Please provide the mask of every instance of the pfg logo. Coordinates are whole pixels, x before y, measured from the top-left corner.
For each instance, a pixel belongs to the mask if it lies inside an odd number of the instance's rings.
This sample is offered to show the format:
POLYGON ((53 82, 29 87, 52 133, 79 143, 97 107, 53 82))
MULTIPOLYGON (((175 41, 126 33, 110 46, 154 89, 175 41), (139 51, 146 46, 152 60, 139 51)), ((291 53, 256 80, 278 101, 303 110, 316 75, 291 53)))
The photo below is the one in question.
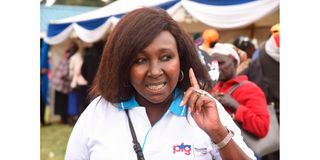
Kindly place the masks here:
POLYGON ((173 154, 175 154, 177 152, 184 152, 185 155, 190 155, 191 149, 191 145, 184 145, 184 143, 179 144, 181 145, 174 145, 173 148, 173 154))

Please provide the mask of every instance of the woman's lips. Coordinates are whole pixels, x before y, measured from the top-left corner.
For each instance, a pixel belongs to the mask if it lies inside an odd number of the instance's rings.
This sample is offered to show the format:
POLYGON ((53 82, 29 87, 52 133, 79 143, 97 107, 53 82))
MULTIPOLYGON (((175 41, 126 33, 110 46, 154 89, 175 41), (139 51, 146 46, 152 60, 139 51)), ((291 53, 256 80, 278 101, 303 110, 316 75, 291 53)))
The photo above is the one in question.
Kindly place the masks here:
POLYGON ((163 82, 159 83, 147 84, 146 86, 149 90, 156 91, 157 91, 163 88, 166 84, 166 82, 163 82))

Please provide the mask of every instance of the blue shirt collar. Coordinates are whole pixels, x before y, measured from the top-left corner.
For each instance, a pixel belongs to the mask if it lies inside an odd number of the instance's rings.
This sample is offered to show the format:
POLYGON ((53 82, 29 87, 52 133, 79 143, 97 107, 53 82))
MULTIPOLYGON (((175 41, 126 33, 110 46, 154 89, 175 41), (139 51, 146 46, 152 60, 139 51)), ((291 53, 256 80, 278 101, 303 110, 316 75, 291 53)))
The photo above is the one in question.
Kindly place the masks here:
MULTIPOLYGON (((179 89, 175 89, 174 94, 174 99, 172 103, 170 105, 169 110, 174 114, 178 116, 186 116, 187 114, 187 105, 181 106, 179 106, 180 102, 182 101, 183 95, 182 91, 179 89)), ((139 105, 135 98, 135 96, 133 96, 127 101, 125 101, 118 103, 118 108, 119 110, 126 109, 131 109, 135 107, 138 107, 139 105)))

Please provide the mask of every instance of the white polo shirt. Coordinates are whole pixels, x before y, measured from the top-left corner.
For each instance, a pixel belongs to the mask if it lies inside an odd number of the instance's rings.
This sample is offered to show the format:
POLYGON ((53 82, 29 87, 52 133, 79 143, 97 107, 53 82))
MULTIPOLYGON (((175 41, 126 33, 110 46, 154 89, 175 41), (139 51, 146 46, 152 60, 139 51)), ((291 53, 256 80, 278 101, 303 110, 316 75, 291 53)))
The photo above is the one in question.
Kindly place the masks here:
MULTIPOLYGON (((221 159, 219 152, 212 143, 208 135, 197 126, 190 113, 187 112, 188 106, 179 107, 183 94, 177 89, 175 92, 175 98, 168 110, 154 126, 151 126, 145 108, 138 105, 137 101, 133 97, 128 101, 117 104, 113 104, 100 97, 91 102, 90 104, 80 117, 74 127, 68 142, 65 158, 67 160, 133 160, 138 159, 133 148, 132 138, 126 114, 124 109, 128 109, 138 140, 142 147, 144 156, 146 160, 204 160, 221 159)), ((220 119, 222 123, 235 133, 233 139, 248 156, 255 160, 253 151, 247 147, 243 140, 239 129, 218 101, 216 100, 220 119)))

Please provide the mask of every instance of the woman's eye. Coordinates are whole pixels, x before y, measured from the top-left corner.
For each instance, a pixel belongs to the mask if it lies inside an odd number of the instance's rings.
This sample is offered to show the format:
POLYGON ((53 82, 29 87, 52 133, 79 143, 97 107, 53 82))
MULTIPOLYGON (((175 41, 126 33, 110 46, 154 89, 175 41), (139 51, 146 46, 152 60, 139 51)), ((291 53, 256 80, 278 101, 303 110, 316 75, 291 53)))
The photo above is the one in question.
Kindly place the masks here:
POLYGON ((138 58, 135 62, 137 64, 142 64, 146 62, 146 59, 142 58, 138 58))
POLYGON ((171 59, 173 57, 169 56, 165 56, 161 57, 162 62, 163 61, 167 61, 171 59))

